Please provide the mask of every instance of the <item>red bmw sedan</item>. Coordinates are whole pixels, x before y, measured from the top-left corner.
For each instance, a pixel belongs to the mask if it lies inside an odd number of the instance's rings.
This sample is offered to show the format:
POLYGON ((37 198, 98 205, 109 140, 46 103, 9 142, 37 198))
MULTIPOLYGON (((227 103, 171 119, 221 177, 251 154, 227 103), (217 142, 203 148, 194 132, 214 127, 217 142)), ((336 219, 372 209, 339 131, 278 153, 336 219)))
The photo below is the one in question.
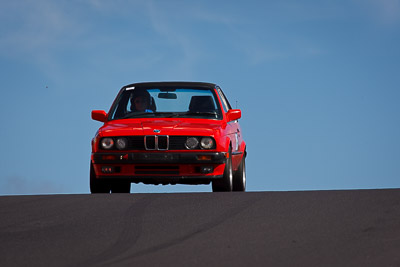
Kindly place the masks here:
POLYGON ((103 122, 92 141, 92 149, 90 169, 90 187, 91 193, 130 193, 131 183, 158 184, 212 184, 212 191, 245 191, 246 183, 246 171, 245 167, 246 145, 242 137, 242 131, 238 122, 241 117, 241 110, 232 108, 220 87, 215 84, 195 82, 149 82, 130 84, 122 88, 113 103, 108 113, 102 110, 92 110, 92 119, 103 122))

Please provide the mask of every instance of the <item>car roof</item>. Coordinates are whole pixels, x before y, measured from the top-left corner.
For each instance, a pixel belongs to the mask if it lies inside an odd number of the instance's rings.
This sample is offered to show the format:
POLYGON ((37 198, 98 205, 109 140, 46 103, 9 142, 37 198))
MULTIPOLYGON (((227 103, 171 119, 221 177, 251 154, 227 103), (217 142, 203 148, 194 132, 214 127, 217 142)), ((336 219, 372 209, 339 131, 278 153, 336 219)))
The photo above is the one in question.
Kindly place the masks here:
POLYGON ((124 86, 123 89, 132 87, 139 88, 148 88, 167 87, 188 88, 197 88, 212 89, 218 87, 217 85, 213 83, 199 82, 176 81, 169 81, 167 82, 146 82, 134 83, 124 86))

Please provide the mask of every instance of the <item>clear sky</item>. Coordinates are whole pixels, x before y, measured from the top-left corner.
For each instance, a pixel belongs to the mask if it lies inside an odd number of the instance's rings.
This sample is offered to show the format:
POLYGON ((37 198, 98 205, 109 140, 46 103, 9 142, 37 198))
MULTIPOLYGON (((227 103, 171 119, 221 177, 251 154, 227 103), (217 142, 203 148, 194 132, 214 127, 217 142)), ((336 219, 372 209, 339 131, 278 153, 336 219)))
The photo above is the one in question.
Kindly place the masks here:
MULTIPOLYGON (((241 125, 247 145, 247 191, 400 188, 400 0, 296 1, 154 1, 93 0, 81 1, 24 0, 2 1, 0 11, 0 70, 1 88, 0 109, 1 115, 0 194, 88 193, 90 142, 101 123, 90 120, 91 109, 108 109, 120 88, 129 83, 145 81, 173 81, 177 80, 213 82, 221 86, 232 105, 242 109, 241 125)), ((211 192, 211 186, 157 186, 132 184, 132 192, 211 192)))

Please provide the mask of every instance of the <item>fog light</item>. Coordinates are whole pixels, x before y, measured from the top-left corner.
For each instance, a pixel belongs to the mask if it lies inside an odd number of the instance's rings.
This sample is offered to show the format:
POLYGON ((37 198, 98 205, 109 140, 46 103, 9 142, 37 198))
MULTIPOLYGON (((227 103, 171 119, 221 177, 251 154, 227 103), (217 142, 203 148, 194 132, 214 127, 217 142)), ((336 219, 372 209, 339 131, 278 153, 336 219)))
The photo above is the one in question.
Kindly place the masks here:
POLYGON ((205 174, 212 173, 214 169, 212 166, 204 166, 200 168, 201 172, 201 173, 205 174))
POLYGON ((114 171, 114 167, 107 166, 103 166, 101 169, 102 173, 113 173, 114 171))

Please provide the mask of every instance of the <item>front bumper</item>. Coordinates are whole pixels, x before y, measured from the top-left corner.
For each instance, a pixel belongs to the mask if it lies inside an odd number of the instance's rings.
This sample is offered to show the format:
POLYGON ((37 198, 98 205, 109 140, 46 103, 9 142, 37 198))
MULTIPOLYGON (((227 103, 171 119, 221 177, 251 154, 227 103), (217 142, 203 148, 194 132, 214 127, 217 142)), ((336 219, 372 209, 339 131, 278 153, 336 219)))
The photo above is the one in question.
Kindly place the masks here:
POLYGON ((132 153, 93 153, 92 155, 93 163, 96 164, 197 164, 201 163, 224 164, 226 160, 226 152, 192 153, 136 153, 132 153))
POLYGON ((166 153, 158 152, 152 152, 139 153, 131 152, 127 153, 121 152, 109 152, 107 153, 92 153, 92 161, 97 179, 122 180, 138 183, 153 184, 206 184, 215 179, 222 179, 227 155, 225 152, 208 152, 188 153, 170 152, 166 153))

